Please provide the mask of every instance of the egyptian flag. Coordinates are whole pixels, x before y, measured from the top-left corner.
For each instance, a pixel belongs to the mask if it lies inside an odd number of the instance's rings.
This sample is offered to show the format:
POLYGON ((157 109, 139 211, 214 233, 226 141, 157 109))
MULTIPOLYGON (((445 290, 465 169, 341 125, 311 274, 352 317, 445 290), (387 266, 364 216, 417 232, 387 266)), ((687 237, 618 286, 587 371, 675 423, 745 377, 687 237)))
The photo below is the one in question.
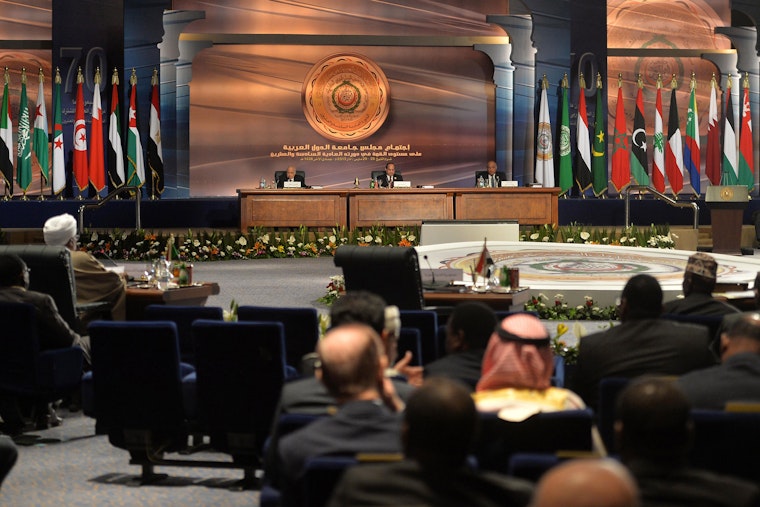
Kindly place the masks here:
POLYGON ((648 165, 647 160, 647 140, 644 115, 643 94, 643 85, 640 81, 638 89, 635 107, 633 131, 631 137, 631 155, 630 159, 631 169, 631 174, 638 185, 650 185, 649 176, 647 170, 648 165))
POLYGON ((83 77, 80 69, 77 76, 76 109, 75 108, 74 139, 73 170, 74 178, 81 195, 88 189, 89 181, 89 175, 87 155, 87 138, 84 109, 83 86, 83 77))
POLYGON ((577 152, 576 171, 575 179, 581 194, 586 190, 592 186, 591 171, 591 154, 588 122, 585 96, 586 84, 582 74, 581 73, 579 83, 579 92, 578 113, 576 133, 577 152))
POLYGON ((109 127, 108 172, 111 188, 111 190, 115 189, 123 185, 125 180, 124 159, 121 131, 120 109, 118 87, 119 81, 117 69, 114 68, 112 79, 112 95, 110 107, 109 127))
POLYGON ((689 105, 687 112, 687 121, 684 156, 684 164, 690 175, 690 183, 697 197, 701 194, 700 169, 701 159, 697 107, 695 94, 696 90, 696 80, 693 74, 690 85, 691 89, 689 105))
POLYGON ((487 238, 484 238, 484 245, 475 267, 475 271, 478 275, 482 277, 487 277, 488 267, 494 264, 494 262, 486 245, 487 238))
POLYGON ((106 186, 105 177, 105 157, 104 152, 102 110, 101 102, 100 87, 101 80, 100 69, 98 68, 95 76, 91 118, 92 117, 91 125, 89 171, 90 182, 98 193, 102 191, 106 186))
POLYGON ((712 185, 720 185, 721 177, 721 172, 720 163, 721 159, 720 132, 717 102, 717 84, 714 74, 711 81, 711 89, 708 118, 706 157, 705 171, 709 180, 712 185))
POLYGON ((677 196, 683 188, 683 175, 684 171, 683 152, 683 146, 679 122, 676 95, 676 89, 677 85, 673 77, 669 114, 668 135, 668 141, 666 147, 666 157, 665 164, 666 172, 671 188, 673 195, 677 196))
POLYGON ((151 82, 152 86, 149 131, 149 136, 147 150, 148 165, 151 171, 152 181, 151 192, 151 196, 154 197, 161 195, 164 189, 164 173, 162 149, 161 139, 160 116, 159 87, 157 70, 154 70, 151 82))
POLYGON ((8 71, 6 67, 4 76, 5 80, 4 91, 2 101, 2 107, 0 113, 0 170, 5 181, 5 196, 11 196, 13 191, 13 152, 12 127, 8 81, 8 71))
POLYGON ((743 90, 743 96, 741 118, 741 125, 739 145, 738 177, 740 185, 745 185, 751 191, 754 186, 754 166, 753 143, 751 121, 751 112, 749 96, 749 79, 745 75, 743 90))

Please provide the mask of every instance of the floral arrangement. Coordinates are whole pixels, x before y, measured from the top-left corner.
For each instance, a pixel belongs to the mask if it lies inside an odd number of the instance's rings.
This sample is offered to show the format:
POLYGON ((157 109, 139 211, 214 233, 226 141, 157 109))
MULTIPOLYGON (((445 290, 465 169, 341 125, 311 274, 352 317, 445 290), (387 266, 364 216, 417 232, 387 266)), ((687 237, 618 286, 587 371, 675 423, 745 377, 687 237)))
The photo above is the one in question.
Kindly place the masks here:
MULTIPOLYGON (((567 333, 569 329, 564 323, 560 323, 557 327, 557 333, 551 340, 551 347, 554 354, 563 357, 566 364, 575 364, 577 361, 579 350, 578 343, 580 336, 576 334, 578 338, 575 345, 570 345, 564 340, 561 337, 567 333)), ((577 322, 575 326, 579 326, 577 322)))
POLYGON ((238 321, 238 310, 239 306, 235 299, 231 299, 230 306, 228 310, 223 310, 223 320, 229 322, 234 322, 238 321))
POLYGON ((640 229, 635 226, 626 227, 620 230, 614 229, 609 230, 589 227, 575 222, 567 226, 547 225, 535 226, 521 234, 520 241, 545 242, 559 242, 583 244, 613 245, 670 249, 675 248, 675 235, 670 232, 668 225, 658 225, 652 224, 647 228, 640 229))
POLYGON ((345 291, 345 280, 343 275, 330 276, 330 281, 326 287, 326 293, 316 301, 329 306, 333 304, 345 291))
POLYGON ((584 296, 584 304, 575 306, 569 306, 563 294, 555 294, 553 300, 553 305, 549 303, 549 298, 541 292, 536 296, 531 296, 530 300, 523 306, 526 311, 535 312, 540 319, 549 320, 618 320, 617 309, 614 305, 603 307, 599 307, 590 296, 584 296))

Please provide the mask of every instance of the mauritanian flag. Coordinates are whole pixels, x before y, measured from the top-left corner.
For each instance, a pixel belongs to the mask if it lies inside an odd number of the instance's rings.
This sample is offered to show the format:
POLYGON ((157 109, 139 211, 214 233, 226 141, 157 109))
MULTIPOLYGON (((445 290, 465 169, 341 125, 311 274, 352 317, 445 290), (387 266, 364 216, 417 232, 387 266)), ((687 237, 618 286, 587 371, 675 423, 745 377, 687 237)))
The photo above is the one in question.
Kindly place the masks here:
POLYGON ((34 123, 33 142, 34 153, 40 166, 41 176, 46 184, 49 179, 49 154, 48 131, 48 121, 47 119, 43 84, 44 82, 44 75, 41 68, 39 71, 39 79, 38 94, 36 106, 36 114, 34 123))
POLYGON ((544 74, 541 84, 541 89, 538 125, 536 140, 537 149, 536 158, 535 181, 545 187, 554 187, 554 172, 553 149, 551 126, 547 96, 548 80, 544 74))
POLYGON ((74 135, 73 170, 74 177, 80 194, 87 190, 89 183, 87 152, 87 138, 84 109, 83 86, 83 77, 80 68, 77 77, 76 107, 75 112, 74 135))
POLYGON ((753 144, 751 120, 751 112, 749 96, 749 79, 747 73, 743 81, 743 95, 741 119, 741 126, 739 142, 738 178, 740 185, 746 185, 750 191, 754 188, 754 165, 753 144))
POLYGON ((91 119, 91 128, 89 152, 89 178, 90 182, 97 192, 101 192, 105 187, 104 143, 103 138, 103 126, 100 88, 101 80, 100 69, 97 67, 94 82, 94 86, 91 119))
POLYGON ((720 161, 721 159, 720 136, 717 100, 717 83, 714 73, 711 80, 711 88, 708 117, 707 140, 705 168, 705 172, 709 180, 712 185, 720 185, 721 177, 720 161))
POLYGON ((661 193, 665 193, 665 166, 664 145, 665 141, 663 127, 662 96, 661 90, 662 86, 661 76, 658 76, 657 84, 656 97, 655 123, 654 130, 653 155, 652 183, 655 189, 661 193))
POLYGON ((579 80, 579 92, 578 113, 576 135, 577 151, 576 170, 575 179, 581 194, 592 186, 591 169, 591 153, 586 103, 585 97, 586 83, 582 73, 581 72, 579 80))
POLYGON ((559 173, 560 193, 563 194, 567 192, 572 188, 573 182, 573 177, 570 136, 569 115, 569 92, 567 75, 564 74, 561 88, 562 96, 562 100, 560 116, 560 137, 559 152, 560 156, 559 173))
POLYGON ((58 68, 56 68, 56 74, 54 80, 53 93, 54 97, 53 140, 52 183, 52 190, 54 195, 58 195, 65 190, 66 184, 65 164, 64 155, 64 144, 62 124, 61 101, 61 76, 58 68))
POLYGON ((649 185, 650 181, 647 169, 648 165, 647 158, 647 140, 644 115, 643 92, 643 82, 640 75, 637 81, 638 89, 635 106, 633 131, 631 137, 631 155, 630 160, 632 177, 638 185, 649 185))
POLYGON ((595 195, 599 196, 607 192, 608 186, 606 155, 606 146, 604 122, 604 113, 602 100, 603 92, 603 84, 601 74, 597 72, 597 86, 594 125, 594 135, 591 168, 593 181, 593 190, 595 195))
POLYGON ((619 192, 630 184, 630 160, 627 131, 625 117, 624 102, 622 90, 622 76, 618 77, 618 90, 616 110, 616 118, 614 130, 611 180, 617 192, 619 192))
POLYGON ((140 137, 137 125, 136 96, 137 78, 135 69, 132 69, 132 74, 130 78, 131 89, 130 96, 127 141, 127 158, 128 162, 127 171, 127 185, 141 187, 145 181, 145 171, 143 151, 140 137))
POLYGON ((695 92, 696 94, 696 80, 693 72, 690 84, 690 99, 687 114, 687 121, 684 154, 684 166, 688 170, 690 178, 690 183, 696 195, 699 196, 701 192, 701 180, 700 168, 701 160, 699 132, 699 120, 695 92))
POLYGON ((732 78, 730 73, 727 78, 726 100, 725 117, 723 135, 722 179, 721 185, 738 185, 738 170, 737 141, 734 124, 734 112, 732 102, 732 78))
POLYGON ((32 178, 31 132, 31 127, 26 86, 26 74, 25 69, 22 69, 20 105, 19 112, 17 166, 17 182, 24 195, 31 184, 32 178))
POLYGON ((112 78, 112 94, 110 107, 109 128, 108 170, 109 178, 112 190, 123 185, 125 181, 124 158, 121 131, 121 124, 120 109, 118 87, 119 83, 118 72, 114 67, 112 78))
POLYGON ((666 172, 671 188, 673 195, 677 196, 683 187, 683 175, 684 171, 683 154, 683 146, 679 123, 676 95, 677 82, 674 76, 671 82, 671 86, 672 90, 670 103, 668 133, 668 140, 666 148, 666 157, 665 164, 666 172))
POLYGON ((159 85, 157 70, 154 69, 151 82, 152 87, 148 145, 147 150, 148 165, 151 171, 152 180, 151 191, 151 196, 154 197, 163 193, 164 187, 164 173, 162 149, 161 139, 160 116, 159 85))
POLYGON ((4 179, 5 189, 5 195, 10 196, 13 192, 13 178, 14 180, 13 156, 12 125, 10 108, 9 83, 8 69, 6 67, 4 71, 4 91, 2 101, 2 107, 0 111, 0 170, 4 179))

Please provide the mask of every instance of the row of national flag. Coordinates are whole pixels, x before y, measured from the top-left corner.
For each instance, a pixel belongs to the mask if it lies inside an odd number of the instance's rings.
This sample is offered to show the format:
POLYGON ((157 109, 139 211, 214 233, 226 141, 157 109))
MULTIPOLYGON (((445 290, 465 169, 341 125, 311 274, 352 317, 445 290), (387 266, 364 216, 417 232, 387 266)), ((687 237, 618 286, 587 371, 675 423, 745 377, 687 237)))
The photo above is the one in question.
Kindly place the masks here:
POLYGON ((746 185, 751 192, 754 186, 753 144, 748 75, 744 77, 742 85, 741 124, 737 139, 731 93, 732 77, 728 75, 722 142, 721 138, 718 99, 718 84, 714 75, 711 80, 707 132, 707 144, 704 150, 700 147, 700 135, 696 96, 697 82, 693 73, 689 84, 690 92, 686 118, 685 136, 681 134, 676 96, 678 84, 674 74, 670 83, 671 89, 667 136, 664 130, 662 99, 662 78, 657 76, 653 139, 650 145, 647 138, 643 93, 644 85, 640 75, 637 81, 637 91, 632 130, 629 134, 626 122, 622 80, 619 76, 611 152, 610 174, 608 178, 606 130, 604 126, 602 78, 598 73, 596 79, 596 98, 593 133, 587 117, 584 76, 580 73, 576 135, 575 164, 572 157, 569 114, 569 89, 567 75, 563 77, 558 115, 559 159, 556 164, 547 96, 548 83, 544 75, 541 85, 536 144, 535 181, 547 187, 558 185, 562 196, 576 187, 582 195, 590 188, 597 197, 608 191, 609 182, 618 193, 631 184, 651 186, 664 194, 667 184, 676 197, 683 189, 686 174, 695 196, 702 194, 701 182, 703 159, 705 175, 711 185, 746 185), (650 172, 647 150, 652 149, 650 172))
POLYGON ((38 93, 32 128, 27 96, 27 78, 25 68, 21 73, 21 87, 19 103, 16 155, 14 164, 13 125, 10 107, 9 74, 5 67, 2 103, 0 110, 0 172, 6 197, 12 197, 15 183, 24 196, 29 192, 33 177, 33 157, 40 171, 40 194, 49 183, 52 195, 62 197, 70 180, 77 196, 88 197, 91 188, 98 197, 107 187, 114 190, 124 186, 143 187, 146 183, 150 183, 149 196, 158 198, 164 189, 164 177, 160 127, 160 108, 157 71, 153 71, 151 82, 151 106, 147 154, 149 177, 146 182, 145 158, 137 122, 137 78, 134 68, 131 74, 126 143, 123 139, 118 87, 119 83, 118 71, 114 69, 111 81, 111 99, 107 143, 104 137, 100 68, 95 71, 89 134, 85 117, 84 78, 79 68, 76 80, 75 113, 73 124, 73 139, 65 140, 62 120, 60 71, 56 69, 53 87, 53 118, 52 157, 50 157, 50 141, 44 91, 44 75, 40 68, 38 93), (65 157, 66 149, 72 150, 70 169, 68 175, 65 157))

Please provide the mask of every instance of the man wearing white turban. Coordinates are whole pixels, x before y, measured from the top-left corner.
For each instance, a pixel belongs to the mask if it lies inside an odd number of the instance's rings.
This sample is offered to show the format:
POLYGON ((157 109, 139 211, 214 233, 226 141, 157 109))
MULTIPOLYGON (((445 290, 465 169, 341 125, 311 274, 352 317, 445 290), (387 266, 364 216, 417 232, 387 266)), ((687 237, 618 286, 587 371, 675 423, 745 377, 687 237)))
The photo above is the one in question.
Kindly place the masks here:
POLYGON ((87 252, 78 249, 77 221, 72 215, 64 213, 50 218, 45 222, 43 230, 45 243, 52 246, 65 246, 71 251, 71 255, 75 278, 77 303, 82 304, 101 302, 108 302, 111 306, 111 319, 116 320, 126 320, 126 284, 124 278, 117 273, 107 270, 100 261, 87 252))

